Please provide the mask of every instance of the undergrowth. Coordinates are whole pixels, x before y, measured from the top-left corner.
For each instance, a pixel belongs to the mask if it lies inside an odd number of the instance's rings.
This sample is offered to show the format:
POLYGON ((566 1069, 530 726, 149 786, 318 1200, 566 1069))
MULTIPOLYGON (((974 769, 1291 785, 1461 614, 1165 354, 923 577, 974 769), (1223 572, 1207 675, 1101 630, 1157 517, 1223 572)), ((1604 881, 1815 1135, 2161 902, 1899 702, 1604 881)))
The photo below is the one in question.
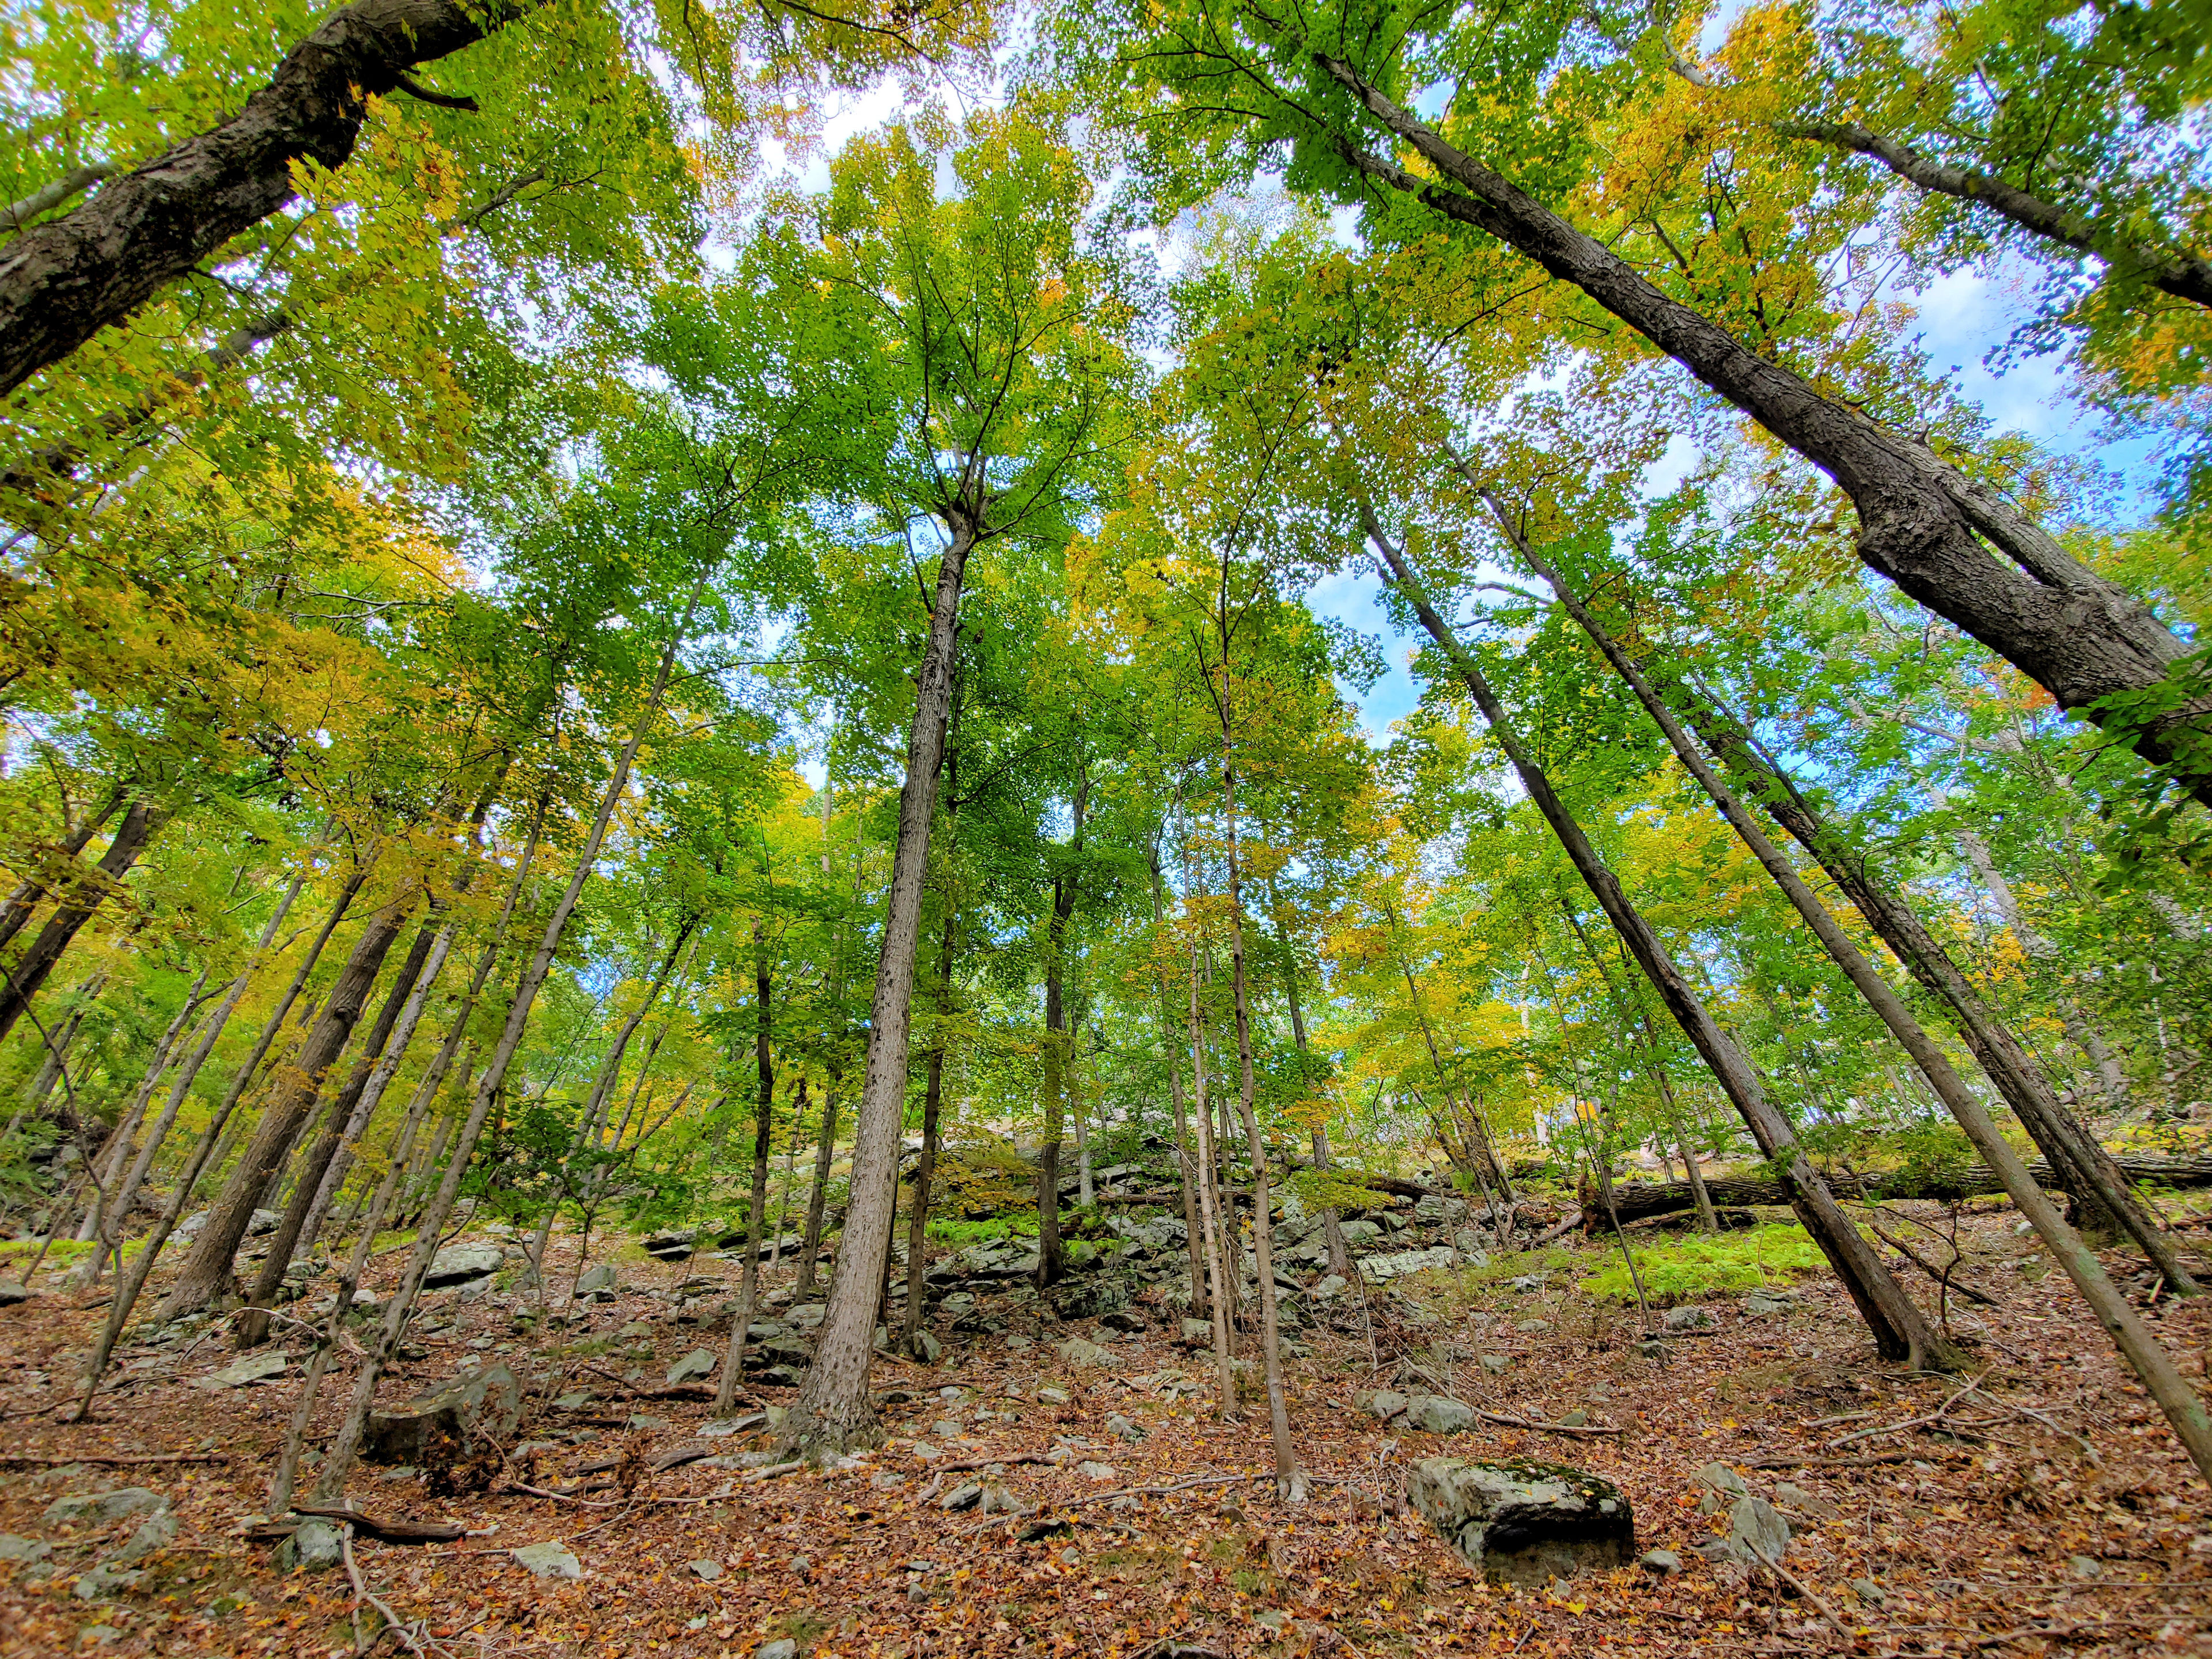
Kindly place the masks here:
MULTIPOLYGON (((1656 1245, 1632 1248, 1647 1297, 1657 1302, 1679 1302, 1716 1291, 1747 1290, 1763 1285, 1787 1285, 1797 1276, 1826 1270, 1826 1260, 1802 1227, 1795 1224, 1767 1224, 1713 1236, 1686 1234, 1656 1245)), ((1636 1289, 1617 1249, 1596 1273, 1577 1282, 1579 1289, 1591 1297, 1633 1302, 1636 1289)))

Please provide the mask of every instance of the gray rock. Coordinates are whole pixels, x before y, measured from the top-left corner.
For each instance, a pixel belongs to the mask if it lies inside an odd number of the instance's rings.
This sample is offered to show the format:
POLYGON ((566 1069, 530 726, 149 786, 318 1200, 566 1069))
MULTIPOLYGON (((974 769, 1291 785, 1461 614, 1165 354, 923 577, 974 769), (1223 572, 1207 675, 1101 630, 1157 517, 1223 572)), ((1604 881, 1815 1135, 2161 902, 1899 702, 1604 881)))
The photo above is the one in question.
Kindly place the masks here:
POLYGON ((1776 1486, 1775 1493, 1778 1503, 1818 1520, 1835 1519, 1841 1512, 1834 1504, 1789 1482, 1784 1482, 1776 1486))
POLYGON ((1516 1329, 1521 1333, 1532 1334, 1547 1332, 1551 1328, 1549 1322, 1540 1318, 1530 1318, 1516 1322, 1516 1329))
POLYGON ((1862 1601, 1872 1606, 1879 1607, 1886 1603, 1887 1595, 1874 1580, 1862 1577, 1850 1581, 1850 1588, 1862 1601))
POLYGON ((1486 1353, 1480 1356, 1480 1363, 1486 1371, 1492 1374, 1500 1374, 1507 1370, 1510 1363, 1510 1355, 1486 1353))
POLYGON ((52 1547, 50 1543, 9 1534, 0 1534, 0 1562, 21 1562, 43 1560, 52 1554, 52 1547))
POLYGON ((712 1582, 722 1577, 725 1570, 721 1563, 714 1559, 700 1559, 689 1563, 689 1570, 702 1581, 712 1582))
POLYGON ((419 1464, 434 1429, 441 1426, 465 1443, 482 1434, 503 1445, 512 1441, 522 1407, 520 1384, 505 1364, 495 1362, 471 1376, 464 1376, 409 1404, 397 1413, 371 1415, 363 1443, 363 1460, 374 1464, 419 1464))
POLYGON ((797 1659, 798 1644, 794 1639, 781 1638, 761 1644, 755 1650, 753 1659, 797 1659))
POLYGON ((915 1332, 915 1346, 922 1363, 933 1365, 938 1362, 943 1353, 943 1345, 940 1340, 925 1328, 915 1332))
POLYGON ((11 1306, 27 1301, 32 1293, 22 1282, 13 1280, 0 1280, 0 1307, 11 1306))
POLYGON ((343 1559, 343 1540, 339 1527, 325 1519, 310 1518, 302 1521, 289 1538, 275 1552, 274 1563, 280 1573, 294 1571, 322 1571, 337 1566, 343 1559))
POLYGON ((1713 1324, 1710 1316, 1703 1307, 1692 1304, 1673 1308, 1667 1310, 1663 1322, 1665 1330, 1674 1334, 1710 1329, 1713 1324))
POLYGON ((1730 1530, 1726 1541, 1735 1546, 1736 1559, 1748 1565, 1760 1561, 1779 1562, 1786 1553, 1790 1537, 1790 1524, 1771 1505, 1754 1495, 1739 1498, 1729 1511, 1730 1530))
POLYGON ((1117 1364, 1115 1355, 1107 1348, 1079 1337, 1070 1337, 1056 1346, 1056 1351, 1065 1361, 1071 1364, 1086 1367, 1109 1367, 1117 1364))
POLYGON ((1037 1389, 1037 1398, 1040 1403, 1061 1406, 1070 1404, 1072 1397, 1067 1391, 1056 1387, 1046 1386, 1037 1389))
POLYGON ((1474 1428, 1478 1419, 1474 1408, 1460 1401, 1446 1396, 1424 1395, 1410 1398, 1406 1411, 1406 1421, 1410 1426, 1435 1434, 1455 1434, 1474 1428))
POLYGON ((1182 1340, 1189 1343, 1210 1342, 1212 1336, 1212 1326, 1209 1321, 1186 1316, 1181 1321, 1182 1340))
POLYGON ((1410 1396, 1391 1390, 1363 1391, 1354 1394, 1353 1402, 1356 1408, 1365 1411, 1386 1423, 1404 1414, 1411 1403, 1410 1396))
POLYGON ((1766 1317, 1790 1312, 1797 1307, 1797 1299, 1793 1293, 1761 1287, 1749 1292, 1743 1304, 1743 1311, 1750 1316, 1766 1317))
POLYGON ((439 1251, 434 1258, 422 1284, 424 1290, 434 1290, 464 1284, 495 1274, 504 1264, 504 1253, 498 1245, 456 1243, 439 1251))
POLYGON ((1116 1470, 1111 1466, 1095 1461, 1084 1461, 1076 1464, 1077 1473, 1093 1481, 1107 1481, 1116 1478, 1116 1470))
POLYGON ((1638 1559, 1638 1565, 1648 1571, 1662 1577, 1679 1573, 1684 1569, 1680 1556, 1669 1550, 1655 1549, 1646 1553, 1638 1559))
POLYGON ((290 1358, 280 1350, 264 1350, 242 1355, 212 1373, 195 1380, 195 1386, 211 1390, 219 1390, 270 1380, 286 1371, 290 1358))
POLYGON ((1540 1587, 1551 1579, 1626 1565, 1634 1556, 1634 1532, 1630 1504, 1610 1482, 1571 1468, 1518 1461, 1484 1463, 1436 1457, 1418 1463, 1407 1487, 1414 1508, 1442 1534, 1452 1549, 1492 1583, 1540 1587))
POLYGON ((1692 1480, 1705 1489, 1700 1498, 1699 1513, 1715 1513, 1749 1493, 1749 1487, 1740 1474, 1726 1466, 1717 1462, 1709 1463, 1695 1472, 1692 1480))
POLYGON ((1363 1218, 1340 1223, 1340 1232, 1348 1246, 1370 1243, 1379 1238, 1382 1230, 1376 1222, 1363 1218))
POLYGON ((714 1374, 717 1368, 716 1357, 708 1349, 702 1347, 690 1351, 670 1366, 665 1374, 666 1384, 676 1385, 702 1379, 714 1374))
POLYGON ((590 1267, 578 1279, 575 1292, 580 1297, 611 1294, 616 1288, 617 1279, 617 1270, 612 1264, 602 1263, 590 1267))
POLYGON ((577 1580, 583 1576, 581 1565, 577 1558, 562 1543, 556 1540, 513 1548, 509 1553, 513 1559, 538 1577, 558 1580, 577 1580))
POLYGON ((947 1511, 957 1512, 975 1509, 980 1504, 984 1494, 984 1483, 975 1480, 962 1482, 945 1493, 939 1501, 941 1508, 947 1511))
POLYGON ((2101 1577, 2103 1571, 2102 1563, 2094 1559, 2077 1554, 2069 1558, 2069 1571, 2073 1577, 2084 1581, 2094 1580, 2101 1577))
POLYGON ((1146 1431, 1121 1413, 1109 1413, 1106 1420, 1106 1427, 1109 1432, 1126 1441, 1139 1441, 1146 1437, 1146 1431))
POLYGON ((167 1547, 174 1540, 179 1530, 179 1523, 173 1510, 165 1509, 152 1515, 137 1528, 121 1550, 109 1559, 115 1563, 135 1562, 167 1547))
POLYGON ((1349 1287, 1349 1281, 1342 1276, 1332 1273, 1320 1279, 1309 1292, 1310 1297, 1316 1302, 1333 1301, 1345 1293, 1349 1287))
POLYGON ((1363 1274, 1371 1281, 1379 1281, 1450 1265, 1452 1253, 1446 1246, 1438 1246, 1429 1249, 1370 1255, 1361 1258, 1358 1265, 1363 1274))
POLYGON ((125 1487, 105 1492, 70 1495, 56 1500, 44 1510, 42 1519, 48 1524, 82 1523, 106 1524, 131 1516, 149 1514, 169 1508, 169 1501, 165 1496, 142 1487, 125 1487))
POLYGON ((104 1600, 134 1585, 143 1576, 142 1572, 104 1563, 94 1567, 79 1577, 73 1588, 74 1596, 85 1601, 104 1600))

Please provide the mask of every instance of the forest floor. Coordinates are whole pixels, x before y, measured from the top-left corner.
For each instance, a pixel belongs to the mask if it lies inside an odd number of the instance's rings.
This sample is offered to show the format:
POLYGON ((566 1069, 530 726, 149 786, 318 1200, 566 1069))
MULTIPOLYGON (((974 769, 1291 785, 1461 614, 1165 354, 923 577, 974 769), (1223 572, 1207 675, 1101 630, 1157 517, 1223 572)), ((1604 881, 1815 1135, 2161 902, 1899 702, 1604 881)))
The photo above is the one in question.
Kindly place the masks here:
MULTIPOLYGON (((395 1401, 495 1352, 529 1384, 595 1391, 594 1419, 566 1416, 561 1445, 504 1477, 553 1484, 613 1458, 625 1467, 567 1502, 501 1491, 441 1498, 374 1467, 356 1474, 350 1502, 374 1517, 461 1522, 468 1537, 425 1547, 355 1540, 353 1567, 283 1574, 246 1537, 296 1395, 289 1380, 210 1390, 206 1377, 232 1358, 222 1336, 149 1360, 81 1426, 55 1410, 100 1316, 54 1293, 0 1312, 0 1528, 30 1560, 0 1561, 0 1652, 348 1655, 381 1623, 362 1591, 396 1614, 425 1656, 744 1656, 785 1638, 802 1655, 1388 1655, 2212 1653, 2212 1498, 2067 1285, 2004 1211, 1968 1222, 1965 1275, 1997 1299, 1954 1315, 1973 1360, 1966 1376, 1908 1375, 1879 1364, 1832 1281, 1806 1279, 1793 1307, 1754 1315, 1739 1293, 1706 1297, 1712 1328, 1645 1353, 1638 1314, 1574 1288, 1607 1255, 1595 1242, 1504 1261, 1543 1282, 1437 1270, 1375 1291, 1288 1364, 1291 1432, 1314 1489, 1300 1505, 1273 1496, 1265 1399, 1228 1424, 1212 1412, 1209 1357, 1170 1340, 1181 1324, 1155 1306, 1146 1333, 1036 1322, 1033 1305, 999 1334, 954 1338, 934 1368, 878 1358, 890 1438, 852 1468, 757 1474, 732 1466, 758 1434, 705 1442, 726 1462, 648 1472, 653 1456, 696 1443, 708 1404, 649 1395, 675 1358, 725 1340, 674 1323, 672 1291, 700 1267, 625 1261, 621 1290, 569 1328, 518 1335, 508 1295, 464 1305, 389 1388, 395 1401), (1638 1550, 1672 1550, 1686 1570, 1662 1577, 1636 1565, 1535 1590, 1488 1588, 1403 1501, 1405 1475, 1417 1460, 1443 1455, 1568 1462, 1614 1482, 1633 1504, 1638 1550), (1699 1469, 1725 1463, 1791 1521, 1790 1584, 1692 1553, 1728 1525, 1700 1507, 1699 1469), (82 1577, 144 1518, 76 1527, 45 1518, 59 1497, 136 1486, 167 1498, 180 1528, 128 1588, 87 1599, 82 1577), (1352 1396, 1425 1372, 1482 1412, 1544 1424, 1580 1410, 1593 1434, 1492 1425, 1449 1437, 1384 1426, 1352 1396), (994 1462, 1024 1513, 947 1512, 942 1494, 994 1462), (574 1554, 580 1577, 539 1578, 508 1552, 552 1540, 574 1554), (1071 1334, 1110 1342, 1111 1365, 1070 1365, 1053 1345, 1071 1334)), ((2194 1378, 2212 1356, 2212 1309, 2158 1301, 2150 1318, 2194 1378)), ((547 1436, 552 1407, 540 1403, 521 1434, 547 1436)))

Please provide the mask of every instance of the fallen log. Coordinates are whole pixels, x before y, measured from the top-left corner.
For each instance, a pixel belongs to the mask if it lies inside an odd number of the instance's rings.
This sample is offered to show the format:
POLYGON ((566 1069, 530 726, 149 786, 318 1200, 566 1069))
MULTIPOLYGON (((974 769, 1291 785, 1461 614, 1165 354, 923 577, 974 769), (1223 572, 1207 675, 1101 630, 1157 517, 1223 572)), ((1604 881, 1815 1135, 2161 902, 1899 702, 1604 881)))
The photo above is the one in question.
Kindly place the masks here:
POLYGON ((455 1541, 467 1535, 465 1528, 459 1524, 375 1518, 347 1507, 330 1507, 295 1503, 295 1513, 351 1524, 356 1532, 382 1541, 397 1544, 422 1544, 455 1541))
MULTIPOLYGON (((2004 1190, 1995 1171, 1976 1164, 1942 1176, 1913 1177, 1897 1172, 1858 1176, 1842 1170, 1827 1175, 1828 1184, 1836 1195, 1890 1199, 1959 1200, 2004 1190)), ((1613 1190, 1615 1210, 1622 1224, 1694 1208, 1695 1199, 1687 1182, 1616 1182, 1613 1190)), ((2118 1154, 2114 1160, 2129 1180, 2181 1188, 2212 1187, 2212 1157, 2160 1157, 2118 1154)), ((1786 1206, 1790 1200, 1779 1182, 1708 1176, 1705 1186, 1716 1206, 1786 1206)), ((1589 1231, 1611 1226, 1601 1194, 1585 1181, 1580 1193, 1582 1225, 1589 1231)), ((2030 1176, 2042 1187, 2056 1187, 2056 1179, 2049 1165, 2039 1161, 2028 1165, 2030 1176)))

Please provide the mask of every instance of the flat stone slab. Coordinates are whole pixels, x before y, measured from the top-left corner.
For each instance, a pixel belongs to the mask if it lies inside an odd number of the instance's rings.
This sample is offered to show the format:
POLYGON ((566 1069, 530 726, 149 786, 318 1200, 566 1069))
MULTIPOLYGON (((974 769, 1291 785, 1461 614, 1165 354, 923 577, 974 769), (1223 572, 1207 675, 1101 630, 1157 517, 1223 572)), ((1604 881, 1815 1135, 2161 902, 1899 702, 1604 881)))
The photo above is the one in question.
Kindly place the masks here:
POLYGON ((47 1506, 41 1517, 49 1525, 72 1523, 106 1524, 131 1516, 153 1513, 169 1508, 168 1498, 143 1487, 128 1487, 100 1493, 75 1494, 60 1498, 47 1506))
POLYGON ((497 1245, 474 1243, 455 1243, 441 1249, 433 1259, 422 1284, 425 1290, 441 1289, 495 1275, 505 1263, 504 1250, 497 1245))
POLYGON ((509 1552, 513 1559, 537 1577, 554 1580, 577 1580, 583 1576, 581 1565, 573 1553, 556 1540, 517 1547, 509 1552))
POLYGON ((1418 1463, 1407 1485, 1408 1498, 1455 1552, 1492 1583, 1541 1587, 1551 1580, 1625 1565, 1636 1559, 1632 1516, 1629 1502, 1609 1481, 1572 1468, 1515 1460, 1485 1463, 1437 1457, 1418 1463))
POLYGON ((284 1373, 289 1364, 289 1357, 280 1350, 265 1350, 243 1355, 207 1376, 195 1379, 195 1386, 211 1390, 220 1390, 270 1380, 284 1373))
POLYGON ((701 1380, 714 1374, 717 1369, 717 1358, 708 1348, 699 1347, 692 1350, 672 1364, 665 1372, 665 1380, 668 1385, 677 1385, 701 1380))

